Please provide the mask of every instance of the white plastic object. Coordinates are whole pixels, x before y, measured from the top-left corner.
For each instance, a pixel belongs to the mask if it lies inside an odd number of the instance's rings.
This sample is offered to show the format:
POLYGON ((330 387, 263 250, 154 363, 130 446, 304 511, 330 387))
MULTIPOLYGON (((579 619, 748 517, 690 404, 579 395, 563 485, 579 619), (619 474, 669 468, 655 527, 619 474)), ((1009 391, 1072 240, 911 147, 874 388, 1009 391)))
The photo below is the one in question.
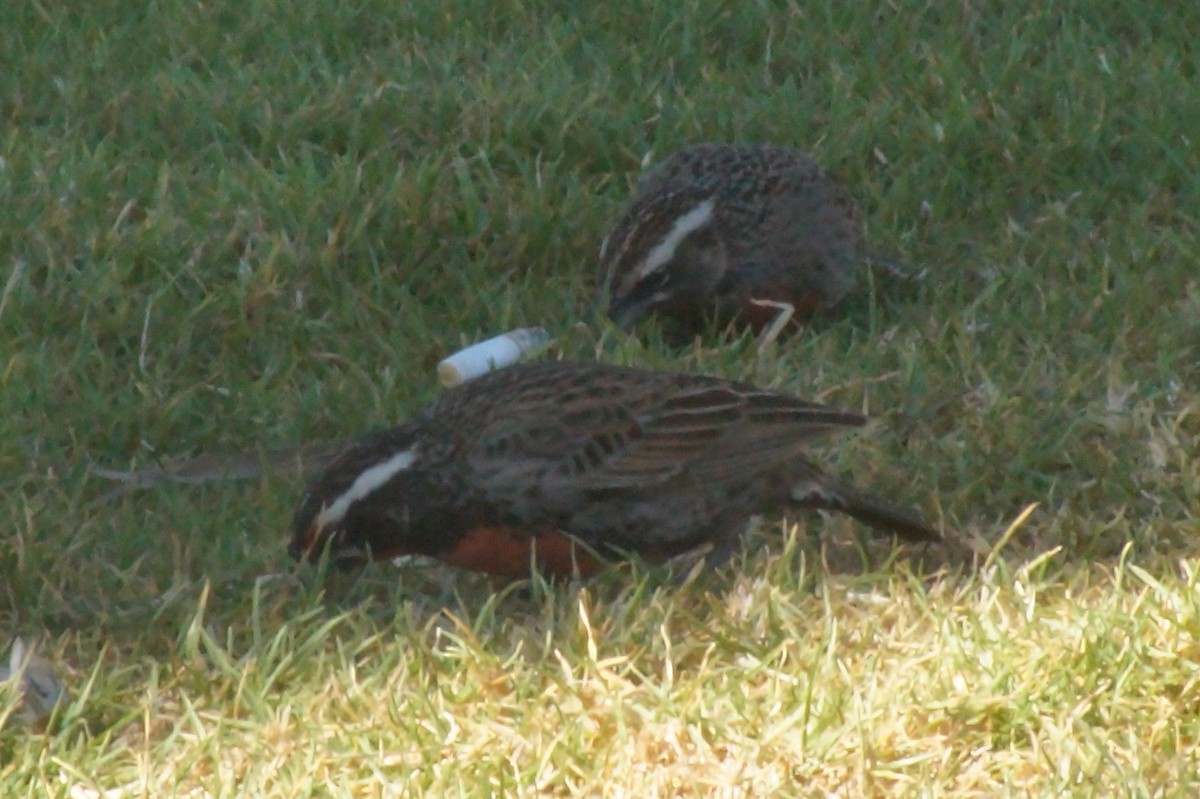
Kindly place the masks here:
POLYGON ((550 341, 550 335, 545 329, 538 327, 516 329, 463 349, 440 362, 437 368, 438 378, 444 386, 451 387, 478 377, 494 369, 500 369, 517 362, 524 355, 550 341))

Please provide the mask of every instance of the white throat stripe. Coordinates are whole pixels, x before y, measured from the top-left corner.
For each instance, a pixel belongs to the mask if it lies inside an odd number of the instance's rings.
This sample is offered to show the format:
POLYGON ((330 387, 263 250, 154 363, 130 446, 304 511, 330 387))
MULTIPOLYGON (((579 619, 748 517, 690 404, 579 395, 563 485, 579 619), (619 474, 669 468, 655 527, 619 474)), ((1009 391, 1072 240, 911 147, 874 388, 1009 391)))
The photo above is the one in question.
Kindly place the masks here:
POLYGON ((643 279, 671 260, 679 244, 690 234, 708 223, 713 215, 716 199, 710 197, 677 219, 664 239, 651 250, 636 273, 638 280, 643 279))
POLYGON ((363 471, 346 491, 330 504, 317 516, 315 523, 318 529, 338 522, 343 518, 353 503, 367 496, 390 480, 398 473, 410 467, 417 457, 414 448, 402 451, 379 463, 363 471))

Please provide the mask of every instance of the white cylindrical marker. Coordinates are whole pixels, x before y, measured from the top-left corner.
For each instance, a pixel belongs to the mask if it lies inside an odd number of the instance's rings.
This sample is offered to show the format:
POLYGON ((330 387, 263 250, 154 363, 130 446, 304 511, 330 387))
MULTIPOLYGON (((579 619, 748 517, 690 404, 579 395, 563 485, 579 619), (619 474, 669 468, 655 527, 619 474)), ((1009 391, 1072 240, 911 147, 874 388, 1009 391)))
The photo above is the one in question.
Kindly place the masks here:
POLYGON ((500 369, 515 363, 525 354, 550 341, 550 334, 542 327, 516 329, 466 348, 441 361, 437 368, 438 377, 444 386, 451 387, 478 377, 493 369, 500 369))

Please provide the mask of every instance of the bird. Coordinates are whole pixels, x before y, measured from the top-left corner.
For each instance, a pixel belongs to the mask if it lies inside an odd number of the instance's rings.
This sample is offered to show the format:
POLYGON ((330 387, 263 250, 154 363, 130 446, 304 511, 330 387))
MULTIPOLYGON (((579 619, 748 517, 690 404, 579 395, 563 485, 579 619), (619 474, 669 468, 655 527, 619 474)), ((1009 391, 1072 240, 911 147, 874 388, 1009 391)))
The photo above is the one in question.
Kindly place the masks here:
POLYGON ((295 511, 289 554, 309 563, 325 557, 339 567, 352 568, 370 561, 420 554, 468 570, 519 580, 539 571, 552 579, 591 575, 610 562, 635 557, 653 565, 709 545, 705 564, 720 567, 734 554, 753 516, 808 509, 844 512, 881 532, 914 542, 940 541, 941 535, 917 513, 896 507, 823 471, 804 454, 808 443, 826 433, 865 424, 865 416, 719 377, 648 370, 589 361, 550 360, 510 366, 447 390, 414 418, 351 442, 307 485, 295 511))
POLYGON ((864 220, 847 188, 828 174, 808 152, 769 144, 700 143, 681 148, 649 170, 639 182, 627 208, 605 236, 599 252, 601 298, 608 296, 608 317, 624 331, 652 312, 670 321, 686 334, 701 332, 711 316, 723 325, 734 322, 761 333, 775 324, 776 332, 791 318, 798 321, 838 304, 852 288, 856 273, 866 257, 864 220))

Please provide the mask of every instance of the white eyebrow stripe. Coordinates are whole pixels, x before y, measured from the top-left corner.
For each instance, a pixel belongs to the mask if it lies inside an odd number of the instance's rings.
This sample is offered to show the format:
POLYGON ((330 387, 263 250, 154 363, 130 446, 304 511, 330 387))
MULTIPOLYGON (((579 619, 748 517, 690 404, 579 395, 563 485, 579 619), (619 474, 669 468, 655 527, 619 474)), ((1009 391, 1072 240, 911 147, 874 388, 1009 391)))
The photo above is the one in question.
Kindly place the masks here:
POLYGON ((316 518, 314 523, 318 530, 340 521, 355 502, 367 496, 392 479, 395 475, 411 466, 417 457, 416 448, 411 448, 400 452, 362 472, 345 492, 324 508, 316 518))
POLYGON ((640 281, 669 261, 673 256, 679 244, 690 234, 708 223, 712 218, 715 206, 715 198, 710 197, 678 218, 664 239, 650 251, 636 272, 637 278, 640 281))

